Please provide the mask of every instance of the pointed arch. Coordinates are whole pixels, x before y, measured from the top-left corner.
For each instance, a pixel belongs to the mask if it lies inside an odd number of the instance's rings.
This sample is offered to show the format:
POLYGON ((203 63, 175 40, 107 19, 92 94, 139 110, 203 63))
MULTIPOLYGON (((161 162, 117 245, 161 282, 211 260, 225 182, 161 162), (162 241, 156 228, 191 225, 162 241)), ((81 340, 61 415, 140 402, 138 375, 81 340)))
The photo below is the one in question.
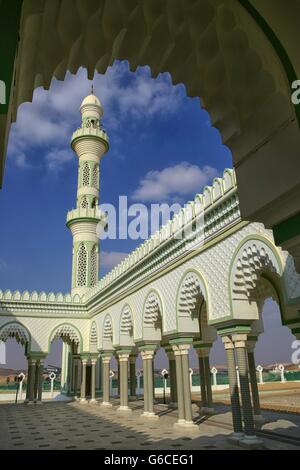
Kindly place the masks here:
POLYGON ((24 346, 28 344, 30 344, 31 338, 31 336, 29 332, 25 326, 19 322, 18 322, 12 321, 14 322, 9 322, 0 327, 0 341, 6 342, 5 341, 9 338, 15 338, 17 342, 24 346))
POLYGON ((81 334, 78 329, 74 325, 67 323, 63 323, 59 325, 58 325, 54 328, 50 334, 49 339, 49 346, 48 350, 50 351, 50 348, 51 344, 55 339, 60 338, 64 341, 69 344, 74 343, 82 352, 83 342, 81 334))

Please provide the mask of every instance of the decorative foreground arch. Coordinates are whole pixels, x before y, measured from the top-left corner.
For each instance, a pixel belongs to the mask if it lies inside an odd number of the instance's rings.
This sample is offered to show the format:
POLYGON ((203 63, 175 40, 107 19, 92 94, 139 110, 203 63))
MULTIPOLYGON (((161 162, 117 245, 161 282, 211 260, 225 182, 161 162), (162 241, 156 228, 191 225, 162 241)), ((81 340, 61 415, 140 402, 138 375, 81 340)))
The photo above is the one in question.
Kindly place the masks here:
POLYGON ((17 342, 23 345, 24 346, 30 343, 31 338, 30 334, 26 328, 25 327, 25 326, 18 322, 11 322, 4 325, 0 328, 0 341, 6 342, 5 341, 9 338, 15 338, 17 342))

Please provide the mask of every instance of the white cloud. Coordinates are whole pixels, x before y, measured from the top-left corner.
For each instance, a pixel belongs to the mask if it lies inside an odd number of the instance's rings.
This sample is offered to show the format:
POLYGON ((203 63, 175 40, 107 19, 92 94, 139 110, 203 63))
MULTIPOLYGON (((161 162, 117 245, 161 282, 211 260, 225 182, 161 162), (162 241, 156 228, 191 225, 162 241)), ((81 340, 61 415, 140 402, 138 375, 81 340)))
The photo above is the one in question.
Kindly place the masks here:
POLYGON ((23 153, 17 153, 15 157, 15 163, 18 168, 23 169, 30 169, 31 167, 31 166, 28 162, 28 160, 25 154, 23 153))
POLYGON ((203 166, 202 168, 196 165, 192 165, 186 162, 183 162, 179 164, 171 167, 168 167, 160 171, 149 171, 146 175, 140 182, 139 187, 132 193, 132 199, 138 201, 166 201, 171 199, 176 200, 178 197, 187 196, 201 191, 205 185, 209 184, 214 177, 217 176, 218 172, 215 168, 208 166, 203 166))
MULTIPOLYGON (((114 130, 114 152, 120 153, 124 129, 134 129, 139 122, 148 122, 155 118, 161 118, 174 113, 179 109, 185 93, 182 86, 173 86, 169 74, 162 74, 156 79, 151 78, 149 67, 139 67, 136 73, 128 73, 128 64, 124 62, 115 62, 113 66, 109 67, 105 75, 96 74, 93 81, 95 92, 99 97, 103 105, 105 113, 105 122, 108 132, 114 130)), ((67 149, 72 132, 80 125, 79 107, 82 100, 90 91, 91 82, 87 79, 85 70, 80 69, 76 75, 68 73, 64 82, 53 79, 49 92, 40 88, 35 90, 32 103, 23 103, 18 110, 17 122, 12 125, 9 144, 9 151, 14 159, 15 164, 18 165, 17 156, 21 154, 28 155, 38 148, 40 154, 46 147, 48 152, 54 149, 63 150, 67 149)), ((52 169, 47 156, 45 162, 48 169, 52 169)), ((69 160, 61 159, 61 167, 69 160)), ((30 166, 34 166, 34 162, 30 160, 30 166)))
POLYGON ((111 251, 112 252, 106 251, 101 251, 100 258, 100 265, 105 269, 109 271, 122 261, 127 255, 128 257, 128 253, 123 252, 111 251))
POLYGON ((69 162, 75 157, 70 150, 58 149, 54 149, 47 154, 45 158, 46 158, 47 165, 48 169, 52 172, 58 172, 63 168, 64 164, 69 162))

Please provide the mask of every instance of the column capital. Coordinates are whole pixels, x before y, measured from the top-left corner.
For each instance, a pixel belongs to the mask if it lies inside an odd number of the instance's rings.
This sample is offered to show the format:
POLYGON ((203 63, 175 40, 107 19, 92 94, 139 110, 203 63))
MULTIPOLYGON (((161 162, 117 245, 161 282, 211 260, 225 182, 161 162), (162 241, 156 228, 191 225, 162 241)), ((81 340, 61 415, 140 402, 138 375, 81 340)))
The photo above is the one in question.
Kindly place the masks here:
POLYGON ((129 353, 120 352, 119 354, 118 352, 118 357, 120 362, 128 362, 129 358, 129 353))
POLYGON ((188 355, 190 347, 190 344, 172 344, 172 348, 175 356, 180 355, 188 355))
POLYGON ((234 349, 234 342, 233 344, 232 340, 230 336, 222 336, 222 341, 224 345, 225 350, 234 349))
POLYGON ((155 351, 153 350, 145 350, 141 351, 142 360, 143 359, 153 359, 155 355, 155 351))
POLYGON ((247 338, 247 334, 238 333, 236 334, 231 335, 233 343, 234 343, 235 348, 245 348, 246 346, 247 338))
POLYGON ((109 360, 111 359, 114 353, 114 351, 108 351, 102 350, 100 354, 100 356, 102 359, 103 360, 105 358, 109 358, 109 360))

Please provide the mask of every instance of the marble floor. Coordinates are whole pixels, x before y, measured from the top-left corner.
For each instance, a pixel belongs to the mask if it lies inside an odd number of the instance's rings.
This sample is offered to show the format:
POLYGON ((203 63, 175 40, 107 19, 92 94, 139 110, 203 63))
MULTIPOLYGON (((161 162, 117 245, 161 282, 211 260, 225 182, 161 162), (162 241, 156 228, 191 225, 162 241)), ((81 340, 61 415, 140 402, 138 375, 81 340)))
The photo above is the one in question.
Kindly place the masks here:
MULTIPOLYGON (((0 449, 35 449, 39 450, 46 449, 99 449, 112 450, 117 449, 136 450, 140 449, 173 450, 210 450, 224 449, 232 450, 241 448, 227 440, 231 432, 231 416, 227 406, 216 406, 218 413, 211 417, 199 416, 196 405, 193 405, 194 417, 197 426, 196 430, 177 429, 173 426, 177 419, 177 412, 162 404, 156 404, 155 412, 160 416, 159 420, 150 420, 141 416, 143 409, 143 401, 137 401, 129 403, 134 412, 129 414, 117 412, 118 401, 114 401, 114 407, 108 409, 101 407, 99 403, 81 404, 77 402, 46 402, 42 405, 6 404, 0 404, 0 449)), ((280 429, 287 430, 294 435, 299 429, 300 417, 278 416, 269 412, 267 429, 280 429)), ((299 449, 298 446, 265 438, 265 448, 270 449, 299 449)))

